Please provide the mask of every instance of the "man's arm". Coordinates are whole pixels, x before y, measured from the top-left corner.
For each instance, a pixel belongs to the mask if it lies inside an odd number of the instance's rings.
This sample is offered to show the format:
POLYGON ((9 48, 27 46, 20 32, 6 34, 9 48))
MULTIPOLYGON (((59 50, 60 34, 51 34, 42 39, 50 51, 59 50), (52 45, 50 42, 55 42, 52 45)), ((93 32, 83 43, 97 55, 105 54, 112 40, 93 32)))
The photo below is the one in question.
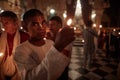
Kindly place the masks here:
POLYGON ((41 62, 41 63, 37 65, 36 63, 36 65, 32 62, 29 61, 30 58, 29 57, 28 59, 29 55, 27 56, 23 50, 23 48, 20 49, 19 47, 19 49, 17 48, 14 59, 15 59, 16 62, 18 66, 18 68, 23 79, 24 80, 55 80, 61 75, 65 68, 68 64, 69 62, 69 58, 59 52, 53 47, 49 50, 49 51, 45 57, 41 62))
MULTIPOLYGON (((49 51, 45 57, 41 62, 41 63, 37 65, 36 63, 35 65, 28 59, 30 59, 29 57, 31 56, 27 55, 27 52, 24 52, 24 48, 23 47, 19 48, 19 46, 16 50, 15 56, 14 58, 18 66, 18 68, 20 72, 23 79, 24 80, 55 80, 61 75, 65 68, 68 64, 69 62, 69 58, 61 53, 59 52, 62 52, 63 49, 75 39, 74 35, 74 31, 72 29, 68 28, 63 28, 57 35, 57 37, 54 45, 49 51)), ((33 59, 34 63, 36 62, 33 59)))

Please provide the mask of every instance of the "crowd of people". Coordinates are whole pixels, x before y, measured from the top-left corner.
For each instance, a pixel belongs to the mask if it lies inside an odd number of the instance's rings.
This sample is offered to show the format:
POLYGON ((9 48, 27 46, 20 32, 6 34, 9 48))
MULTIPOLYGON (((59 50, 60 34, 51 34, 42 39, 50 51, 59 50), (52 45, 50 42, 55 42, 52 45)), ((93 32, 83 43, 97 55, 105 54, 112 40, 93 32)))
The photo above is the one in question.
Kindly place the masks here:
MULTIPOLYGON (((19 30, 20 25, 19 23, 19 19, 16 14, 12 11, 5 11, 0 14, 0 22, 2 23, 2 27, 6 30, 0 32, 0 80, 68 80, 68 67, 70 62, 72 50, 73 41, 75 40, 74 32, 73 28, 71 28, 68 26, 63 26, 62 20, 59 16, 55 16, 51 17, 47 22, 44 15, 40 10, 36 9, 30 9, 24 13, 23 18, 21 22, 21 26, 23 27, 24 31, 19 30)), ((103 41, 98 38, 102 35, 98 35, 97 31, 91 27, 93 24, 91 20, 87 22, 86 26, 83 30, 83 37, 85 41, 84 44, 84 68, 91 67, 92 61, 93 63, 93 58, 95 55, 97 48, 101 49, 103 45, 101 44, 103 43, 98 41, 103 41), (95 38, 101 45, 100 45, 96 43, 95 45, 95 38)), ((111 42, 110 44, 108 40, 110 39, 108 34, 107 33, 104 39, 104 40, 106 44, 106 57, 110 56, 109 55, 109 51, 110 49, 108 44, 114 45, 115 49, 116 56, 119 58, 119 48, 120 46, 117 47, 118 44, 115 44, 117 38, 113 35, 111 35, 111 42)))
POLYGON ((2 55, 0 58, 0 80, 9 80, 10 77, 11 79, 12 80, 16 80, 14 79, 19 77, 18 76, 16 69, 17 69, 16 64, 13 59, 16 47, 20 44, 25 41, 29 38, 29 35, 26 33, 18 30, 19 26, 19 23, 17 15, 14 12, 10 11, 4 11, 4 12, 0 14, 0 16, 1 20, 0 20, 5 30, 6 31, 1 32, 0 35, 0 52, 2 55))
MULTIPOLYGON (((55 30, 56 30, 55 37, 50 35, 47 35, 46 30, 47 25, 45 23, 46 19, 45 21, 44 15, 40 10, 36 9, 31 9, 27 11, 26 11, 23 16, 23 20, 21 23, 22 26, 25 30, 25 32, 21 31, 19 31, 19 24, 17 15, 14 12, 10 11, 4 11, 4 12, 0 14, 0 20, 5 30, 6 31, 2 31, 0 35, 0 54, 3 56, 0 56, 0 80, 61 80, 63 79, 62 76, 66 76, 66 80, 68 77, 68 68, 67 68, 70 62, 70 58, 71 50, 72 45, 70 45, 74 40, 75 39, 74 34, 74 30, 68 27, 69 26, 62 27, 62 23, 56 20, 60 19, 60 16, 58 19, 54 18, 56 19, 52 22, 56 21, 56 25, 54 25, 54 31, 55 30), (54 37, 54 40, 50 39, 50 37, 54 37), (60 27, 57 29, 56 29, 55 28, 60 27), (61 74, 64 73, 65 71, 65 74, 61 74), (46 36, 46 40, 45 38, 46 36)), ((53 25, 52 27, 50 27, 51 33, 53 25)))
POLYGON ((119 59, 120 55, 119 52, 120 54, 119 48, 120 50, 120 35, 118 30, 114 31, 104 30, 106 31, 101 31, 101 32, 98 38, 98 44, 99 42, 98 47, 98 48, 102 50, 106 53, 106 58, 110 58, 111 57, 112 58, 119 59))

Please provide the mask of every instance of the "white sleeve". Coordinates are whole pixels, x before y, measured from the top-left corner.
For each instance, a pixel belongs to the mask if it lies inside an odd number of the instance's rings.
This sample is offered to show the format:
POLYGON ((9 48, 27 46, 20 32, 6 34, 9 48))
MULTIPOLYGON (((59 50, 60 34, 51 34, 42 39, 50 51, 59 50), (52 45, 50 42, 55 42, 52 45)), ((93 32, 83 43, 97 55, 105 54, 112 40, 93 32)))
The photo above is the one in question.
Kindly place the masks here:
POLYGON ((25 53, 21 53, 25 51, 23 50, 16 50, 15 56, 14 58, 17 63, 18 67, 19 70, 22 78, 22 80, 57 80, 57 78, 61 75, 65 68, 68 64, 69 62, 69 58, 68 58, 59 52, 53 47, 51 47, 51 48, 45 57, 41 62, 41 63, 33 67, 34 64, 33 64, 28 61, 30 59, 26 58, 30 56, 22 55, 20 55, 25 53))

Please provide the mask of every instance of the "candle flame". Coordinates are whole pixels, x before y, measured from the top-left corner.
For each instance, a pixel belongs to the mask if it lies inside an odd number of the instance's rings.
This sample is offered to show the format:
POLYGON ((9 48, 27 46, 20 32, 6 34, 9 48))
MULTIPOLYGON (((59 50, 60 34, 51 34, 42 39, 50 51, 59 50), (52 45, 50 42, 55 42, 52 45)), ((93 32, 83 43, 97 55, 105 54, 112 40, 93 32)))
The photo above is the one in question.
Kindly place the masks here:
POLYGON ((69 27, 72 23, 72 19, 68 19, 67 24, 69 27))
POLYGON ((4 55, 2 54, 4 53, 0 52, 0 57, 4 55))

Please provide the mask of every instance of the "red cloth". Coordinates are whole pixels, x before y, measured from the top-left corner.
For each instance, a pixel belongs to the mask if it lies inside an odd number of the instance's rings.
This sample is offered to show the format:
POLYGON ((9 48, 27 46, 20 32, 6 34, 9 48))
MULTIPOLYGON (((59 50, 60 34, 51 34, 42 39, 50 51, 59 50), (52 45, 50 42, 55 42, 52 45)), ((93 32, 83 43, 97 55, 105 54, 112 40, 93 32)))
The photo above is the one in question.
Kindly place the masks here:
MULTIPOLYGON (((13 54, 12 53, 13 47, 13 42, 15 34, 15 32, 13 35, 9 34, 7 34, 7 40, 9 48, 9 55, 13 54)), ((20 43, 24 42, 24 41, 28 40, 29 36, 28 34, 22 31, 18 31, 20 32, 20 43)), ((5 51, 7 52, 7 50, 5 51)), ((0 35, 1 35, 1 34, 0 33, 0 35)), ((7 54, 8 53, 6 53, 6 54, 7 54)))
POLYGON ((15 34, 14 32, 14 34, 10 35, 12 34, 7 34, 7 41, 9 48, 9 55, 13 54, 12 53, 13 46, 13 42, 15 34))
POLYGON ((30 36, 26 33, 22 31, 18 31, 20 32, 20 43, 21 43, 29 39, 30 36))

